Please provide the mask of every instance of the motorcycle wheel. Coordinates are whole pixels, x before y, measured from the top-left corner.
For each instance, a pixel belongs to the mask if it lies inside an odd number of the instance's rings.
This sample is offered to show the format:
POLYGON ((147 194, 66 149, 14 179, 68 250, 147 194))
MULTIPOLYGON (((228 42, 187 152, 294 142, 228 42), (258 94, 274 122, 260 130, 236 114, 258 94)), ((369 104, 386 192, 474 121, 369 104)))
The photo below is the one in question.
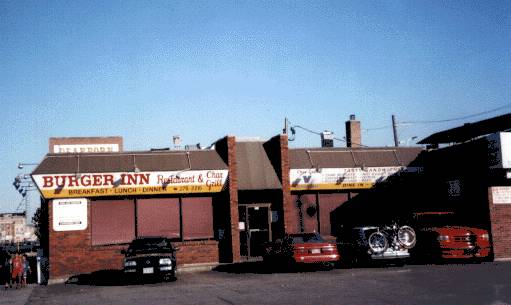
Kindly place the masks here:
POLYGON ((407 249, 410 249, 414 247, 416 243, 416 234, 412 227, 407 226, 403 226, 398 229, 397 235, 397 239, 400 245, 401 245, 407 249))
POLYGON ((379 232, 374 232, 369 236, 368 241, 368 243, 369 247, 374 254, 380 254, 384 252, 388 249, 389 244, 387 239, 385 235, 383 233, 379 232))

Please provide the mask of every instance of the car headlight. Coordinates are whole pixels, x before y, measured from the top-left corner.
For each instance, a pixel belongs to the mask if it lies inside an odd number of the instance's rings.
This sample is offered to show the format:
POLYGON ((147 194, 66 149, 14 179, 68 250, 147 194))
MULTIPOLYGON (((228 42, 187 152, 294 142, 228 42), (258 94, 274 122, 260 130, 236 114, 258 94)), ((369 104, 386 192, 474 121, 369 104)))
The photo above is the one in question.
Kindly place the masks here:
POLYGON ((169 258, 161 258, 163 259, 159 259, 159 264, 162 265, 171 265, 172 263, 171 259, 169 258))
POLYGON ((124 262, 124 266, 127 267, 133 267, 137 265, 136 262, 136 261, 131 260, 127 260, 124 262))
POLYGON ((480 238, 485 240, 489 240, 489 234, 487 233, 480 235, 480 238))
POLYGON ((443 235, 439 235, 437 238, 438 241, 449 241, 449 236, 443 235))

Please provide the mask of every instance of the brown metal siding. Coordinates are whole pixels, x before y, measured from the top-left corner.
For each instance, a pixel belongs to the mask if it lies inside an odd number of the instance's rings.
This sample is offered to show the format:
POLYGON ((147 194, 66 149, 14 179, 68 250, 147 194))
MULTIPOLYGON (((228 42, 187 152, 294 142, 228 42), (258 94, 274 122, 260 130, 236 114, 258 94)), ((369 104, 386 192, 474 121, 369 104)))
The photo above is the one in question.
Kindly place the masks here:
POLYGON ((331 225, 331 212, 348 200, 348 194, 344 193, 336 193, 332 194, 319 194, 320 218, 320 233, 323 235, 333 235, 333 231, 331 225))
POLYGON ((290 149, 289 152, 290 169, 309 168, 349 168, 367 166, 373 167, 396 166, 417 166, 418 157, 422 150, 421 148, 355 148, 351 149, 341 148, 335 148, 331 149, 323 148, 315 149, 290 149))
POLYGON ((177 198, 160 198, 156 199, 143 199, 137 200, 137 234, 139 237, 146 236, 163 236, 171 238, 180 238, 179 200, 177 198))
POLYGON ((190 169, 195 170, 218 169, 227 169, 227 166, 215 150, 205 150, 203 151, 189 151, 188 157, 185 151, 176 152, 172 151, 166 152, 132 152, 101 154, 48 154, 32 174, 55 174, 78 173, 105 172, 127 172, 134 171, 136 166, 141 171, 173 171, 190 169), (188 160, 189 155, 190 163, 188 160))
POLYGON ((213 220, 212 197, 205 197, 195 198, 183 198, 182 201, 183 225, 183 236, 185 240, 196 239, 204 239, 213 238, 213 220))
POLYGON ((95 201, 91 201, 91 233, 92 245, 99 245, 125 243, 129 243, 134 239, 135 235, 134 200, 97 200, 95 201))

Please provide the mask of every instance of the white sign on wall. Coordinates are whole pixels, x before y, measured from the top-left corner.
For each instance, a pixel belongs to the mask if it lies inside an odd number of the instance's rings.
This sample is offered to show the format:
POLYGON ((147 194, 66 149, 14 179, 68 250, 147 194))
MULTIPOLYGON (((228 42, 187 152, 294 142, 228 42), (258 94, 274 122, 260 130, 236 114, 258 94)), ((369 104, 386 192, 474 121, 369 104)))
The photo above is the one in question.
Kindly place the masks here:
POLYGON ((449 197, 460 197, 461 195, 461 185, 460 180, 453 180, 451 181, 447 181, 448 189, 448 193, 449 197))
POLYGON ((511 187, 509 186, 504 186, 502 187, 492 187, 492 192, 493 204, 511 204, 511 187))
POLYGON ((87 227, 87 199, 83 198, 70 198, 66 199, 53 199, 53 227, 54 231, 64 231, 85 230, 87 227))
POLYGON ((290 175, 291 191, 306 190, 318 190, 341 189, 366 189, 371 188, 376 184, 387 180, 390 176, 402 173, 416 172, 420 172, 422 168, 397 166, 392 167, 373 167, 363 168, 324 168, 318 169, 314 168, 304 169, 290 169, 290 175))
POLYGON ((58 144, 53 146, 53 151, 56 153, 98 153, 115 152, 119 152, 119 144, 58 144))
POLYGON ((492 134, 487 137, 488 143, 488 152, 489 158, 490 168, 511 168, 511 132, 501 132, 499 133, 492 134))

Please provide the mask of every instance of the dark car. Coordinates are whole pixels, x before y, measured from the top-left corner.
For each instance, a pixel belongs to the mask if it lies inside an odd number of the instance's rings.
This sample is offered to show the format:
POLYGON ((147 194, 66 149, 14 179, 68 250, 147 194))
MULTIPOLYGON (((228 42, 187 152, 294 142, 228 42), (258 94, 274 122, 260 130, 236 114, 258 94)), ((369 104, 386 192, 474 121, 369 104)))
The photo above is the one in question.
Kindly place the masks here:
POLYGON ((332 267, 338 262, 340 257, 335 242, 331 242, 324 240, 318 233, 300 233, 298 234, 288 234, 283 238, 267 244, 265 248, 265 252, 263 258, 266 263, 273 264, 278 264, 281 266, 288 266, 296 264, 318 264, 318 263, 328 267, 332 267))
POLYGON ((175 254, 178 249, 174 247, 168 238, 162 237, 146 237, 142 238, 138 238, 132 241, 127 250, 120 251, 125 255, 123 272, 132 279, 136 278, 141 279, 149 277, 154 278, 160 278, 166 280, 176 280, 176 259, 175 254))

